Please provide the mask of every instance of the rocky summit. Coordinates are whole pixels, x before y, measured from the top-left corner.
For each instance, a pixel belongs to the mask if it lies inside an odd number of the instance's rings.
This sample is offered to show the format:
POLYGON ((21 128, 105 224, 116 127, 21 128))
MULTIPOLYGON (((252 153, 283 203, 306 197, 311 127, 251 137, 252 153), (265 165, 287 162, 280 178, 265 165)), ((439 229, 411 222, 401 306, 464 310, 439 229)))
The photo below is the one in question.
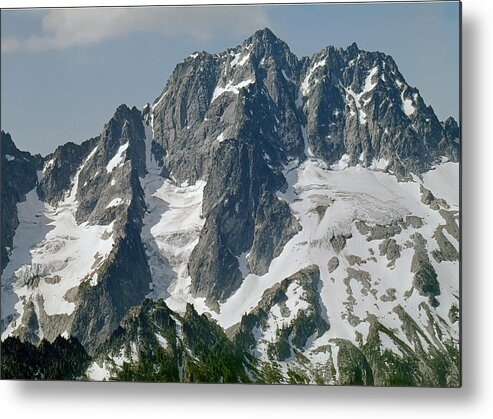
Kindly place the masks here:
POLYGON ((1 133, 2 243, 1 333, 5 348, 2 361, 2 376, 30 378, 64 377, 68 379, 155 381, 288 383, 438 386, 460 386, 459 203, 460 130, 453 117, 441 122, 416 88, 408 84, 390 55, 360 50, 355 43, 346 48, 327 47, 310 57, 297 58, 269 29, 262 29, 236 47, 220 53, 194 52, 176 67, 158 98, 141 109, 121 105, 99 135, 80 144, 66 143, 44 158, 19 151, 8 133, 1 133), (54 371, 46 360, 30 367, 21 354, 63 357, 63 370, 54 371))

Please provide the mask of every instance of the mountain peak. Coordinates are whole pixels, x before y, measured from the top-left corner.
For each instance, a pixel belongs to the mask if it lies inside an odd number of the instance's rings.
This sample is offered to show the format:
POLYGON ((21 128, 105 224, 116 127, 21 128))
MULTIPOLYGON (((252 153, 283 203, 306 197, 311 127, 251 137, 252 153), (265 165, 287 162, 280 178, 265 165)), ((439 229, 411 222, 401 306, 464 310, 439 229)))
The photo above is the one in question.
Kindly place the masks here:
POLYGON ((132 115, 134 116, 141 113, 140 112, 135 106, 132 106, 132 108, 128 107, 126 104, 122 104, 120 105, 119 105, 115 112, 113 116, 114 119, 119 119, 117 120, 124 119, 129 119, 132 115))
POLYGON ((15 147, 15 146, 12 140, 10 133, 2 131, 1 129, 1 136, 0 134, 1 142, 1 147, 6 149, 10 147, 15 147))
POLYGON ((287 50, 289 51, 289 48, 287 44, 273 33, 269 28, 266 27, 257 31, 249 38, 244 42, 244 45, 253 45, 258 48, 266 51, 264 52, 270 52, 276 49, 287 50))
POLYGON ((361 51, 358 46, 356 42, 354 42, 346 48, 347 53, 349 53, 351 57, 353 57, 355 56, 361 51))
POLYGON ((450 116, 444 121, 445 126, 446 125, 450 125, 458 128, 458 124, 454 117, 450 116))
POLYGON ((251 39, 254 39, 267 41, 278 41, 279 39, 272 31, 272 30, 267 27, 262 28, 264 29, 260 29, 255 32, 251 37, 251 39))

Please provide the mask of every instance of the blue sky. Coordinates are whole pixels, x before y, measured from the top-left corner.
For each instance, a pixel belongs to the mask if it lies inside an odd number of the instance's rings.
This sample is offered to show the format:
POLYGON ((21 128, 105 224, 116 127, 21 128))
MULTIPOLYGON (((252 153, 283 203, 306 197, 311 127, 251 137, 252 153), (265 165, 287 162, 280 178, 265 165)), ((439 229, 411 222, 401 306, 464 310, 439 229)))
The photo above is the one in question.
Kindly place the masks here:
POLYGON ((1 10, 1 117, 2 129, 11 133, 18 147, 35 153, 48 154, 57 146, 68 141, 80 142, 98 134, 119 104, 124 103, 140 107, 158 97, 175 65, 195 50, 217 52, 239 44, 256 30, 267 26, 290 46, 296 56, 309 56, 328 45, 346 47, 355 41, 361 49, 382 51, 393 56, 408 83, 418 88, 427 104, 432 105, 440 119, 459 115, 459 2, 432 2, 428 3, 324 4, 259 6, 178 7, 15 10, 1 10))

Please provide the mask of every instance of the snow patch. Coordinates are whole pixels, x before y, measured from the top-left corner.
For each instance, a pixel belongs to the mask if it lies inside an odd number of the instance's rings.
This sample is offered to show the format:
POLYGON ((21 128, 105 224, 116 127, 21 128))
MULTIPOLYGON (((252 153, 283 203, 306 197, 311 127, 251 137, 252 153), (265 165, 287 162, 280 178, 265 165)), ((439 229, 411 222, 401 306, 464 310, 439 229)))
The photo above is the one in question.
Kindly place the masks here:
POLYGON ((242 277, 245 278, 250 272, 248 262, 249 251, 246 251, 241 254, 237 257, 239 264, 239 268, 242 274, 242 277))
POLYGON ((44 165, 43 170, 43 174, 47 171, 51 169, 54 166, 55 162, 55 158, 51 159, 47 162, 44 165))
POLYGON ((378 70, 378 66, 374 66, 369 72, 365 80, 365 82, 361 92, 356 94, 351 87, 343 87, 346 92, 346 101, 350 106, 354 104, 354 110, 351 106, 351 116, 358 115, 358 119, 360 124, 366 124, 367 120, 366 117, 367 117, 366 113, 362 108, 369 102, 370 98, 363 98, 366 94, 372 91, 375 87, 377 83, 372 81, 378 70))
POLYGON ((301 130, 304 143, 304 152, 307 157, 313 157, 314 155, 310 147, 309 146, 307 134, 305 125, 304 127, 303 125, 301 128, 301 130))
POLYGON ((115 198, 110 201, 110 202, 106 207, 106 209, 113 207, 115 207, 121 205, 124 201, 123 199, 119 198, 115 198))
POLYGON ((220 143, 226 140, 224 136, 224 132, 223 132, 216 138, 216 142, 217 141, 220 143))
POLYGON ((283 76, 285 80, 294 84, 296 83, 286 74, 286 73, 284 69, 281 70, 283 76))
POLYGON ((145 193, 145 202, 147 210, 143 220, 142 239, 145 246, 152 278, 151 290, 148 297, 156 300, 160 298, 165 299, 168 306, 173 310, 184 312, 187 304, 195 302, 190 292, 191 282, 187 267, 189 257, 193 249, 198 242, 199 236, 205 221, 202 217, 203 192, 206 182, 200 179, 193 185, 189 185, 187 181, 178 186, 172 179, 166 179, 161 176, 161 168, 150 152, 153 136, 152 128, 153 119, 151 119, 151 126, 146 129, 146 159, 147 175, 140 181, 145 193))
POLYGON ((388 160, 384 158, 379 158, 381 159, 373 159, 371 166, 370 164, 370 169, 375 170, 384 170, 388 167, 389 163, 389 161, 388 160))
MULTIPOLYGON (((343 170, 349 167, 350 156, 348 154, 344 154, 338 162, 329 166, 331 170, 339 171, 343 170)), ((360 158, 361 160, 361 155, 360 158)))
POLYGON ((124 160, 124 154, 127 149, 129 145, 129 144, 128 140, 126 143, 120 146, 115 155, 108 163, 106 167, 106 169, 107 173, 111 173, 115 168, 123 164, 124 160))
POLYGON ((92 276, 89 283, 92 287, 96 286, 98 282, 98 274, 96 271, 92 276))
MULTIPOLYGON (((326 65, 326 57, 324 57, 324 58, 315 63, 309 70, 303 81, 301 85, 301 94, 306 97, 309 93, 311 87, 310 85, 310 81, 312 77, 313 74, 317 68, 322 67, 326 65)), ((315 79, 313 84, 314 84, 318 83, 319 79, 315 79)))
POLYGON ((404 93, 402 92, 401 91, 402 108, 404 112, 407 116, 410 116, 414 114, 416 110, 413 100, 408 98, 404 98, 404 93))
POLYGON ((163 337, 163 336, 158 333, 155 333, 155 336, 159 344, 162 348, 166 350, 168 347, 168 343, 167 339, 163 337))
POLYGON ((446 162, 436 166, 431 170, 423 174, 423 185, 428 189, 432 191, 435 197, 444 199, 451 208, 458 210, 459 208, 459 164, 454 162, 446 162))
POLYGON ((165 91, 153 105, 152 108, 153 112, 156 107, 162 102, 164 98, 168 95, 169 91, 165 91))
POLYGON ((106 362, 103 362, 101 366, 95 361, 91 363, 86 372, 86 374, 91 381, 106 381, 110 380, 111 374, 106 362))
POLYGON ((295 100, 295 104, 298 109, 302 107, 303 103, 303 93, 301 89, 298 90, 298 95, 296 99, 295 100))
POLYGON ((242 57, 244 58, 241 58, 242 53, 241 52, 236 54, 235 55, 233 59, 230 63, 230 65, 233 69, 236 66, 244 66, 250 57, 250 53, 247 54, 242 57))
POLYGON ((254 79, 247 79, 236 84, 232 84, 234 83, 232 80, 227 82, 226 86, 222 87, 216 86, 212 96, 211 103, 213 102, 220 96, 224 93, 229 92, 236 94, 239 94, 240 89, 241 89, 248 86, 253 83, 254 83, 254 79))

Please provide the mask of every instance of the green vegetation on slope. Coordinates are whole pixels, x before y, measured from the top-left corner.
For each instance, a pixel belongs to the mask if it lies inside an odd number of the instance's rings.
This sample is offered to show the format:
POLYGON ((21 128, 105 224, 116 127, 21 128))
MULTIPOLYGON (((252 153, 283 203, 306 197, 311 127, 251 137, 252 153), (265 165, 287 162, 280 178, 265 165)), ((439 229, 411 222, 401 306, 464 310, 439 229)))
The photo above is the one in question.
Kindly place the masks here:
POLYGON ((51 380, 74 380, 81 379, 89 364, 90 358, 75 336, 67 339, 58 336, 53 343, 43 340, 38 347, 28 343, 23 342, 15 337, 9 337, 2 342, 1 347, 1 379, 51 380))

